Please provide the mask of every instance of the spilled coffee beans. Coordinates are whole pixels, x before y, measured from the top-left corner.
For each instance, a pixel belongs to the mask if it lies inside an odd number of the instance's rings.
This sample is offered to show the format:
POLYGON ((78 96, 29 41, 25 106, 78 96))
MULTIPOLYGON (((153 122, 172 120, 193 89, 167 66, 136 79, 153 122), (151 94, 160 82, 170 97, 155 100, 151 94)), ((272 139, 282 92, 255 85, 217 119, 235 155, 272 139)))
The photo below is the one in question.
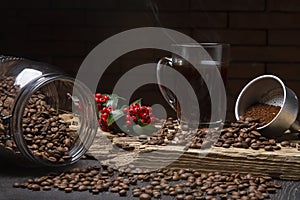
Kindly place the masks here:
POLYGON ((177 199, 268 199, 272 193, 276 193, 276 190, 281 188, 281 185, 273 181, 271 177, 257 177, 250 174, 228 173, 215 172, 211 173, 203 173, 197 170, 191 169, 161 169, 153 171, 143 171, 133 166, 123 167, 115 169, 111 166, 98 165, 85 168, 75 168, 68 172, 64 172, 60 174, 52 174, 47 176, 43 176, 38 178, 30 179, 23 183, 14 183, 12 187, 19 188, 26 188, 33 191, 44 190, 60 190, 67 193, 88 191, 95 195, 107 191, 118 194, 120 196, 126 196, 130 193, 141 200, 149 200, 153 198, 162 198, 165 196, 173 196, 177 199))
POLYGON ((140 140, 143 144, 152 145, 166 145, 171 144, 178 145, 185 145, 190 148, 199 149, 204 148, 208 148, 211 146, 226 148, 230 148, 231 147, 248 149, 257 150, 261 149, 267 151, 276 151, 281 150, 282 147, 296 148, 300 151, 300 144, 292 143, 288 141, 281 141, 264 137, 257 129, 259 127, 263 124, 260 120, 242 116, 239 120, 226 124, 222 130, 218 130, 206 128, 203 128, 195 130, 185 131, 179 128, 177 121, 171 118, 167 119, 162 128, 153 135, 152 137, 140 138, 140 140))

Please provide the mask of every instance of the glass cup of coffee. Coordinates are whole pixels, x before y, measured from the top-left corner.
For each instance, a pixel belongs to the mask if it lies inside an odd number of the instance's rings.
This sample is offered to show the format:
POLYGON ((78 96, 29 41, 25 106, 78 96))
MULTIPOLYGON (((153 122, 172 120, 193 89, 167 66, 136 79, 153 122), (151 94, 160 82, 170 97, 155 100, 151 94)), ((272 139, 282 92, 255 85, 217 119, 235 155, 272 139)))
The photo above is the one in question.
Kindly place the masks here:
POLYGON ((164 98, 177 113, 177 117, 181 124, 185 124, 192 128, 197 128, 219 126, 223 121, 225 117, 221 117, 216 113, 222 113, 222 110, 226 109, 226 94, 224 85, 226 85, 227 77, 227 69, 229 65, 230 57, 230 45, 221 43, 193 43, 189 44, 176 44, 172 45, 172 57, 164 57, 160 59, 157 65, 157 79, 159 88, 164 98))

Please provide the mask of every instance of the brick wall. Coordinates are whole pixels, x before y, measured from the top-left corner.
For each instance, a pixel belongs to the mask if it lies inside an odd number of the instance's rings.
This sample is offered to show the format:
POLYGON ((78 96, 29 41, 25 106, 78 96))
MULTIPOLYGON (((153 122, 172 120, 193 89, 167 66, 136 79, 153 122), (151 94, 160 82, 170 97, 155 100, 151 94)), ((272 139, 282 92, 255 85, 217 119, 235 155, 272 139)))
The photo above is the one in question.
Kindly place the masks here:
MULTIPOLYGON (((75 75, 82 61, 91 49, 105 39, 121 31, 143 26, 160 26, 175 29, 191 36, 199 42, 224 42, 232 44, 232 60, 228 74, 228 91, 229 111, 233 109, 234 102, 241 89, 248 81, 257 76, 265 73, 278 75, 300 96, 299 68, 300 60, 300 1, 296 0, 168 0, 31 0, 24 1, 10 0, 1 0, 0 53, 25 57, 50 63, 59 66, 69 73, 75 75)), ((136 65, 148 62, 156 62, 161 54, 156 52, 143 50, 124 55, 113 63, 99 84, 99 91, 109 91, 113 88, 114 82, 126 71, 136 65)), ((155 85, 142 88, 137 96, 143 96, 148 103, 164 102, 155 85), (156 90, 150 96, 149 90, 156 90)))

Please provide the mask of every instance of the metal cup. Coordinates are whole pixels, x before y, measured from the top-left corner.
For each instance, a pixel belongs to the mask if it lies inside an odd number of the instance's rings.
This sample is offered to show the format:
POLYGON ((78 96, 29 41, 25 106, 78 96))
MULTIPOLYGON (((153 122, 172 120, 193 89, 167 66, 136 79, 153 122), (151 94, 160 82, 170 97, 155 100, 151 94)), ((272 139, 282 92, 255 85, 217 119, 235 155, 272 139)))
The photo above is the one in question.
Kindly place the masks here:
POLYGON ((300 129, 299 123, 296 119, 298 114, 298 99, 296 95, 292 90, 285 86, 281 79, 273 75, 264 75, 256 78, 249 82, 243 89, 239 95, 235 105, 235 116, 237 120, 243 115, 247 108, 257 103, 270 104, 268 105, 280 106, 281 108, 277 115, 269 123, 257 128, 264 136, 271 137, 278 137, 282 136, 287 129, 291 129, 293 131, 299 131, 300 129))

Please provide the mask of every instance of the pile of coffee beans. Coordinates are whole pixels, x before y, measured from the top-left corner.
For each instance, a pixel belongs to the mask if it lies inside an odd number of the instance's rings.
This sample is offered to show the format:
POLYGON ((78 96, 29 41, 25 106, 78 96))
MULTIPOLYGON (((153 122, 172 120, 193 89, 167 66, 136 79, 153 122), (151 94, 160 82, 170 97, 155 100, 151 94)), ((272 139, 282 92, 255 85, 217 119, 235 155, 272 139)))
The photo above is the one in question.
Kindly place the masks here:
POLYGON ((255 104, 246 109, 245 113, 243 115, 244 118, 248 118, 259 119, 261 123, 267 124, 272 121, 275 116, 277 115, 281 108, 280 106, 271 105, 258 103, 259 104, 255 104))
POLYGON ((60 190, 68 193, 76 191, 79 192, 88 191, 93 194, 109 191, 109 192, 118 194, 120 196, 128 196, 131 189, 132 196, 137 197, 142 200, 149 200, 153 198, 161 198, 164 196, 173 196, 177 199, 185 199, 187 200, 194 199, 265 199, 270 198, 270 193, 276 193, 276 189, 280 189, 281 185, 273 181, 271 177, 257 177, 250 174, 228 173, 215 172, 211 173, 203 173, 198 170, 188 169, 161 169, 154 171, 141 170, 130 165, 126 167, 115 169, 111 166, 98 165, 85 168, 75 168, 68 172, 64 172, 59 174, 53 173, 47 176, 29 179, 23 183, 14 183, 12 187, 21 188, 26 188, 33 191, 48 190, 60 190))
POLYGON ((24 137, 27 143, 28 148, 32 151, 34 155, 40 158, 47 160, 51 162, 65 162, 65 159, 69 159, 71 157, 68 153, 71 146, 74 142, 77 132, 70 130, 69 125, 71 125, 70 123, 66 123, 59 115, 57 111, 46 102, 46 96, 42 92, 38 91, 33 95, 32 95, 24 111, 23 118, 23 131, 24 137))
MULTIPOLYGON (((65 162, 65 160, 70 158, 69 150, 74 143, 77 136, 77 132, 70 129, 70 123, 66 123, 60 116, 57 110, 56 110, 47 103, 46 96, 40 91, 38 91, 34 94, 33 94, 27 103, 24 110, 22 123, 24 138, 27 144, 28 149, 36 156, 47 161, 55 163, 57 162, 61 163, 65 162)), ((16 153, 20 153, 13 139, 9 129, 9 125, 8 121, 10 117, 16 95, 20 89, 18 85, 15 84, 15 77, 5 77, 0 80, 0 113, 2 118, 0 118, 0 146, 1 146, 16 153)))
POLYGON ((234 123, 230 123, 229 127, 222 129, 219 133, 215 130, 211 129, 203 129, 197 130, 196 134, 192 140, 190 147, 193 148, 200 148, 206 143, 211 142, 206 138, 213 138, 213 135, 219 136, 214 146, 219 147, 227 148, 234 147, 239 148, 243 148, 247 149, 250 148, 254 150, 264 149, 266 151, 272 151, 281 150, 281 147, 291 147, 300 149, 300 144, 292 143, 285 141, 281 142, 275 139, 270 139, 262 136, 260 132, 255 129, 261 125, 259 119, 246 118, 242 117, 234 123))
MULTIPOLYGON (((178 129, 179 130, 177 121, 170 117, 166 120, 161 129, 159 129, 155 134, 154 132, 153 136, 148 139, 147 137, 143 136, 143 135, 139 137, 144 144, 153 145, 167 145, 170 143, 174 142, 175 137, 179 135, 178 129)), ((178 140, 178 138, 175 139, 178 140)))
POLYGON ((186 145, 190 148, 199 149, 212 146, 218 147, 229 148, 231 147, 257 150, 262 149, 266 151, 274 151, 281 150, 281 147, 286 147, 297 148, 300 152, 300 143, 295 143, 287 141, 278 141, 277 139, 273 139, 267 138, 261 135, 257 128, 265 124, 258 119, 246 118, 242 116, 240 119, 235 122, 230 123, 226 124, 222 130, 211 129, 207 128, 203 128, 195 130, 185 131, 179 128, 177 121, 170 118, 166 121, 162 128, 151 137, 146 138, 142 137, 141 140, 143 144, 152 145, 162 145, 175 144, 173 145, 182 144, 186 145))

